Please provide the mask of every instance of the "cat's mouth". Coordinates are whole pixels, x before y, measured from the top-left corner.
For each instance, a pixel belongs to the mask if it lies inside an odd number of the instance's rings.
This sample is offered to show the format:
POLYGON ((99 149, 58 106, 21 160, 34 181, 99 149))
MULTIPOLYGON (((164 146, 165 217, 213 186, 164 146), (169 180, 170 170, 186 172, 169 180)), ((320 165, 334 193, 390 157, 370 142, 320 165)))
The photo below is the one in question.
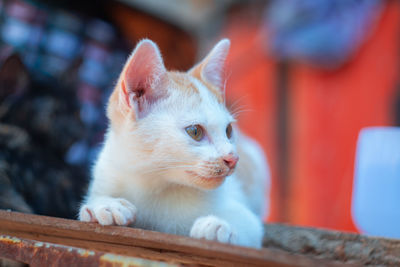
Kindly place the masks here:
POLYGON ((231 175, 228 173, 217 173, 214 175, 207 176, 201 175, 193 171, 187 170, 186 173, 191 174, 189 175, 194 176, 201 179, 215 180, 222 179, 222 180, 226 178, 226 176, 231 175))
POLYGON ((217 187, 223 183, 227 175, 226 173, 223 174, 206 176, 200 175, 196 172, 187 170, 186 173, 193 177, 193 178, 192 182, 198 186, 204 188, 208 189, 212 189, 217 187))

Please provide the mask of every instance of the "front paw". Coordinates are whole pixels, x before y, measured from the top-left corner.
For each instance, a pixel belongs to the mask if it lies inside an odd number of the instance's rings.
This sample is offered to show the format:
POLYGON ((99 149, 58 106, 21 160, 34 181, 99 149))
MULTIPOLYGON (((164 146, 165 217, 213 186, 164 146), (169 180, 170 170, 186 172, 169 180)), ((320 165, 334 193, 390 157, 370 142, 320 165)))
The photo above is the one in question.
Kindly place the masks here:
POLYGON ((97 222, 102 225, 121 225, 125 226, 135 221, 136 215, 137 210, 135 206, 128 201, 124 199, 120 198, 105 198, 103 199, 97 200, 92 203, 89 203, 82 206, 79 213, 79 220, 87 222, 97 222))
POLYGON ((196 220, 193 225, 190 232, 190 237, 202 239, 201 238, 208 240, 212 240, 221 242, 226 243, 234 243, 235 235, 230 226, 227 222, 214 216, 210 215, 211 216, 201 217, 196 220))

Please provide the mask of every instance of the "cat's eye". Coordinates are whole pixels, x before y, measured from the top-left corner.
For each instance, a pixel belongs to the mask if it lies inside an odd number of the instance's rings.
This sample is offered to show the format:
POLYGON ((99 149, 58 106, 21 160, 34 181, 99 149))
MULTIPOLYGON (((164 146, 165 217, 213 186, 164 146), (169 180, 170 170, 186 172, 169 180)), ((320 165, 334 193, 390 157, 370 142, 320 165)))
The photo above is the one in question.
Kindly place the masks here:
POLYGON ((204 132, 201 126, 199 125, 192 125, 185 128, 185 129, 188 135, 192 137, 193 139, 197 141, 201 141, 204 135, 204 132))
POLYGON ((226 135, 228 139, 231 139, 232 135, 232 129, 233 131, 232 126, 233 125, 229 124, 226 129, 226 135))

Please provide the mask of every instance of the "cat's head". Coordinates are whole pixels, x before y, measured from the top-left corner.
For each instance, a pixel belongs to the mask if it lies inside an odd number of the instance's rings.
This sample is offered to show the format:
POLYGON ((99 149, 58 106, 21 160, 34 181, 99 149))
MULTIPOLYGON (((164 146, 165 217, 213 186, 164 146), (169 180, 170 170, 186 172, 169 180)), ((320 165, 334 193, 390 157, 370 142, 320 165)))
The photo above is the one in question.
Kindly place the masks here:
POLYGON ((231 175, 238 160, 235 144, 235 133, 232 126, 235 120, 225 107, 224 98, 224 80, 223 73, 225 61, 230 45, 229 40, 225 39, 220 41, 202 61, 187 72, 171 72, 166 70, 159 50, 156 44, 149 40, 144 40, 139 43, 128 60, 121 74, 116 87, 110 98, 107 112, 111 123, 110 130, 121 144, 120 148, 126 164, 131 164, 142 168, 143 173, 154 179, 163 179, 169 182, 206 189, 211 189, 217 187, 224 181, 225 177, 231 175))

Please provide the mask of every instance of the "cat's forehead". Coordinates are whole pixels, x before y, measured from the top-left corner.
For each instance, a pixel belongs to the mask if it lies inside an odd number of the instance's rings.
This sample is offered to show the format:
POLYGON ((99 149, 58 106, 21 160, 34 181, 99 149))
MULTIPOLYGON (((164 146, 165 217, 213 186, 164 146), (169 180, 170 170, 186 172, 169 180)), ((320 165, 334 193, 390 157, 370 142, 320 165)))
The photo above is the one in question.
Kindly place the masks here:
POLYGON ((171 81, 170 88, 179 100, 178 102, 184 104, 185 113, 189 116, 193 116, 194 113, 196 117, 201 118, 210 122, 211 120, 230 122, 234 120, 225 107, 221 93, 216 91, 217 89, 212 87, 208 87, 207 84, 186 73, 172 72, 169 75, 171 81))
POLYGON ((170 79, 173 84, 173 88, 181 91, 187 94, 195 94, 200 95, 202 92, 204 96, 204 90, 206 90, 214 96, 219 103, 223 103, 223 97, 219 89, 214 86, 213 85, 203 81, 198 77, 189 75, 188 73, 180 72, 169 72, 168 75, 170 79))

